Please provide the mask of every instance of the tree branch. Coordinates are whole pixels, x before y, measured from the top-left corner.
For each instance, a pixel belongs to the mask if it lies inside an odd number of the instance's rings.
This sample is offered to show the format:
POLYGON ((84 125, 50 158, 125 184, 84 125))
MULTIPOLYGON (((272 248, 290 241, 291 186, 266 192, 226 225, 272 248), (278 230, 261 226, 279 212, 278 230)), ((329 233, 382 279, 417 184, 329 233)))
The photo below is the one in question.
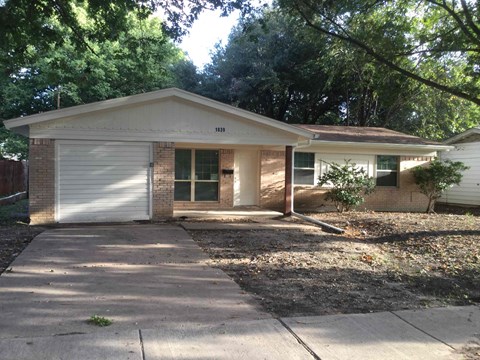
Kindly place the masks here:
MULTIPOLYGON (((313 23, 311 19, 306 15, 296 1, 294 5, 301 16, 310 27, 324 34, 349 43, 363 50, 367 54, 379 62, 387 66, 393 70, 405 76, 432 88, 451 94, 455 96, 472 102, 480 106, 480 98, 469 94, 449 86, 443 85, 429 79, 427 79, 408 70, 401 67, 377 52, 366 44, 351 36, 345 36, 324 28, 313 23)), ((329 20, 333 26, 337 26, 338 24, 332 20, 329 20)))

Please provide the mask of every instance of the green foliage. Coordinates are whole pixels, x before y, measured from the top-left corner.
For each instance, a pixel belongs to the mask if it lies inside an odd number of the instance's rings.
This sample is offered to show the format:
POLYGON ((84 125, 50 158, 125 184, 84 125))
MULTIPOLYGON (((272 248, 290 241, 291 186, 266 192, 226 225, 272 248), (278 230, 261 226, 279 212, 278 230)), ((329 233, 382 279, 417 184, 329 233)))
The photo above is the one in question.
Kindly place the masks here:
POLYGON ((318 185, 321 186, 328 184, 332 186, 332 189, 327 192, 327 199, 333 202, 338 212, 348 211, 353 207, 360 205, 365 201, 364 196, 372 193, 375 188, 375 182, 373 178, 369 177, 366 171, 362 168, 358 168, 355 163, 350 163, 350 160, 346 160, 344 164, 342 165, 335 163, 327 164, 329 165, 329 169, 327 173, 319 177, 318 185))
POLYGON ((453 162, 449 160, 440 160, 436 159, 425 166, 418 166, 412 169, 413 175, 416 183, 420 189, 421 193, 428 197, 429 201, 426 212, 430 213, 434 212, 435 201, 441 196, 444 191, 454 185, 459 185, 463 177, 462 172, 470 168, 459 162, 453 162))
MULTIPOLYGON (((61 108, 155 90, 176 85, 178 77, 175 73, 175 65, 185 61, 183 54, 162 31, 158 18, 139 18, 133 11, 124 17, 127 30, 118 32, 114 40, 94 41, 84 39, 91 50, 79 51, 74 31, 60 22, 57 18, 49 18, 48 23, 61 36, 62 42, 44 43, 40 46, 26 44, 28 57, 17 57, 10 59, 13 63, 5 67, 5 71, 0 74, 0 118, 7 119, 56 109, 59 94, 61 108)), ((2 157, 26 158, 28 146, 26 140, 7 131, 0 124, 0 153, 2 157)), ((72 13, 85 31, 94 31, 96 24, 95 20, 88 17, 88 8, 77 6, 72 13)))
POLYGON ((114 322, 112 320, 107 318, 96 315, 92 315, 88 321, 91 324, 101 327, 105 327, 110 325, 114 322))

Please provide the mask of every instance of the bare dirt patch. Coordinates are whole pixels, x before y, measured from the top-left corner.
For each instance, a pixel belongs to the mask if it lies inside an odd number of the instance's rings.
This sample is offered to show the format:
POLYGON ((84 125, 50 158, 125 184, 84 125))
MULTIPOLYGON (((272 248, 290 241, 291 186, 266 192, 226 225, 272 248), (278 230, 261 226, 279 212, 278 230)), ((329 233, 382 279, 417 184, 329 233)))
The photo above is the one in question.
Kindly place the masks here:
POLYGON ((290 316, 387 311, 450 305, 466 305, 480 302, 480 219, 478 215, 469 211, 468 215, 356 212, 342 214, 334 213, 313 214, 309 215, 346 229, 346 233, 341 235, 328 234, 315 228, 298 230, 190 231, 191 235, 209 255, 211 265, 220 268, 230 276, 245 290, 256 295, 265 310, 277 316, 290 316))
POLYGON ((21 253, 34 237, 45 229, 40 227, 29 226, 27 222, 28 220, 28 200, 24 200, 12 205, 6 205, 0 206, 0 275, 3 271, 7 270, 13 260, 21 253))

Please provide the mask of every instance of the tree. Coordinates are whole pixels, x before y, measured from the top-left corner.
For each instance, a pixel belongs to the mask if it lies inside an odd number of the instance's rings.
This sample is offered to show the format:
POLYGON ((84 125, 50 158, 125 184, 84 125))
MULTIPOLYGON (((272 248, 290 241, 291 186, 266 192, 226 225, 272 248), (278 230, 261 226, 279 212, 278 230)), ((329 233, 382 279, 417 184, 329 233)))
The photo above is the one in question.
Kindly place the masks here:
MULTIPOLYGON (((50 19, 50 24, 61 34, 62 44, 54 43, 28 47, 29 58, 17 62, 0 75, 0 118, 7 119, 57 109, 57 100, 60 95, 60 107, 66 107, 145 92, 177 85, 176 64, 185 61, 183 54, 161 30, 160 21, 156 18, 140 19, 133 13, 126 17, 127 31, 119 33, 116 40, 88 41, 88 45, 95 51, 79 51, 74 42, 75 35, 72 30, 54 19, 50 19)), ((3 157, 26 157, 27 141, 0 127, 0 143, 3 157)), ((96 23, 88 19, 86 10, 79 7, 75 11, 85 30, 94 27, 96 23)))
POLYGON ((318 185, 322 186, 327 184, 333 186, 327 193, 327 200, 331 200, 334 204, 338 212, 349 211, 352 207, 360 205, 364 202, 364 195, 367 195, 373 192, 375 188, 375 182, 373 178, 369 177, 366 171, 362 168, 358 168, 355 163, 350 163, 350 160, 346 160, 345 164, 341 165, 334 163, 329 164, 329 169, 327 173, 319 177, 318 185))
POLYGON ((459 185, 463 177, 462 172, 470 168, 459 162, 453 162, 449 160, 444 161, 436 159, 434 161, 430 162, 428 166, 418 166, 412 169, 415 182, 419 187, 422 194, 424 194, 428 199, 427 213, 433 213, 435 204, 445 190, 454 185, 459 185))
POLYGON ((336 40, 348 43, 356 47, 378 62, 403 75, 426 86, 439 90, 480 105, 479 67, 480 49, 479 2, 463 0, 426 0, 422 1, 404 0, 375 1, 357 0, 353 1, 341 0, 336 1, 318 0, 278 0, 279 6, 286 11, 299 17, 309 27, 321 34, 336 40), (440 74, 431 74, 424 72, 431 61, 440 61, 445 65, 440 74), (463 67, 463 78, 450 77, 458 66, 463 67))

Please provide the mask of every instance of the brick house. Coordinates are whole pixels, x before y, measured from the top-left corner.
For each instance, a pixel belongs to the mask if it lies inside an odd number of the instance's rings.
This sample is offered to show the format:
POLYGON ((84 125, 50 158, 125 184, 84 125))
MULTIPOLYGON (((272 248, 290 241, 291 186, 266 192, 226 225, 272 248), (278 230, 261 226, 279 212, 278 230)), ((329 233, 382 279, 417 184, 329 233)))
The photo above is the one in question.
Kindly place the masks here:
POLYGON ((328 169, 328 163, 349 160, 367 168, 370 175, 377 178, 377 191, 367 199, 366 208, 381 210, 423 211, 426 204, 414 185, 407 169, 429 161, 440 151, 451 147, 385 129, 290 125, 177 89, 167 89, 148 93, 57 110, 5 121, 5 127, 30 138, 30 212, 31 224, 144 220, 171 217, 177 209, 228 209, 239 206, 255 205, 288 213, 294 206, 299 209, 315 209, 324 204, 324 190, 315 186, 316 178, 328 169))

